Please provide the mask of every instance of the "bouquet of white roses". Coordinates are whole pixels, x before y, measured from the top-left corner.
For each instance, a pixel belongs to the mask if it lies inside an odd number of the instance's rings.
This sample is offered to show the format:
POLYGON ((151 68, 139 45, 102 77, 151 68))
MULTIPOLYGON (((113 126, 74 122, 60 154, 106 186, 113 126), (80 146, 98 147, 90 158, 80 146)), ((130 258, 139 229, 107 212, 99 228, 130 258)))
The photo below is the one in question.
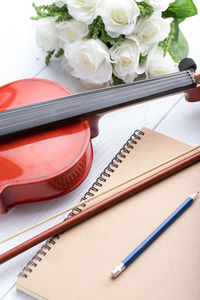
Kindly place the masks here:
POLYGON ((187 41, 179 28, 179 23, 183 21, 187 18, 197 14, 197 10, 192 0, 136 0, 58 0, 48 5, 34 6, 37 16, 31 18, 37 20, 36 25, 36 39, 40 47, 47 51, 46 61, 47 65, 51 59, 61 57, 61 66, 73 76, 92 84, 102 85, 109 82, 114 83, 119 83, 123 82, 128 83, 134 81, 138 76, 143 75, 150 77, 159 76, 176 71, 178 62, 187 56, 188 52, 188 45, 187 41))

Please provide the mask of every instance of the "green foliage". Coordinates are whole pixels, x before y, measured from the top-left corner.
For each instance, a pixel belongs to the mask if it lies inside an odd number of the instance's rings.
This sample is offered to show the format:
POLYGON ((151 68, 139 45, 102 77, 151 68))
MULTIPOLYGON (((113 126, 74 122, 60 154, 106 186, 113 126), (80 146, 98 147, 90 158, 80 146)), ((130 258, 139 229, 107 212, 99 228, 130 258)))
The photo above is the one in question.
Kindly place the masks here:
POLYGON ((193 1, 191 0, 177 0, 175 1, 169 5, 168 9, 161 15, 166 18, 171 17, 180 18, 180 20, 193 16, 197 14, 197 9, 193 1))
POLYGON ((48 65, 55 51, 55 49, 51 51, 47 51, 47 55, 45 59, 46 66, 47 65, 48 65))
POLYGON ((113 74, 112 76, 113 80, 113 85, 118 85, 126 83, 124 81, 113 74))
POLYGON ((137 6, 139 7, 140 11, 140 16, 145 17, 143 18, 147 18, 151 17, 154 12, 154 8, 150 5, 147 3, 143 1, 141 2, 137 2, 137 6))
POLYGON ((45 59, 45 62, 47 66, 49 64, 52 57, 54 55, 55 58, 58 58, 64 54, 64 51, 61 47, 56 54, 55 51, 55 49, 54 49, 51 51, 47 51, 47 55, 45 59), (54 54, 55 52, 55 56, 54 54))
POLYGON ((55 58, 58 58, 64 54, 64 51, 61 47, 55 55, 55 58))
POLYGON ((176 40, 176 34, 178 39, 177 30, 178 32, 177 22, 175 21, 174 20, 171 24, 171 29, 169 34, 167 38, 166 38, 162 41, 159 43, 159 46, 163 48, 164 54, 165 57, 167 53, 168 52, 169 52, 171 44, 173 40, 176 40))
POLYGON ((99 16, 97 16, 97 18, 93 20, 93 22, 88 26, 89 30, 89 34, 88 37, 91 38, 95 39, 99 39, 106 44, 107 44, 108 47, 110 47, 116 44, 119 46, 120 46, 125 38, 124 35, 120 35, 119 37, 115 38, 110 37, 107 33, 105 29, 105 26, 101 17, 99 16))
POLYGON ((139 64, 142 64, 146 62, 148 55, 144 56, 140 55, 139 62, 139 64))
POLYGON ((57 7, 54 3, 49 5, 45 5, 37 6, 33 2, 32 5, 34 8, 37 15, 38 16, 32 17, 30 18, 33 20, 38 20, 42 18, 49 17, 56 17, 56 22, 60 22, 69 20, 73 17, 69 14, 66 4, 61 7, 57 7))

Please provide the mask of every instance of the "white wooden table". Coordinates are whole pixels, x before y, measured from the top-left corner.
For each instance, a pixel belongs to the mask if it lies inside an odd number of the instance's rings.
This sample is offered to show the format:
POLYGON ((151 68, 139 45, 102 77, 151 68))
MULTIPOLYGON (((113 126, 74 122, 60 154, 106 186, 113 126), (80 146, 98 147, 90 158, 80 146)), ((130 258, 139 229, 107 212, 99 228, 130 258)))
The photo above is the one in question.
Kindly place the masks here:
MULTIPOLYGON (((181 94, 175 96, 163 98, 163 99, 114 112, 105 115, 100 121, 100 133, 98 137, 93 140, 94 158, 93 165, 89 174, 85 181, 74 191, 64 197, 48 202, 14 208, 7 215, 0 215, 0 240, 51 215, 64 209, 79 201, 83 195, 92 184, 99 174, 134 131, 136 129, 145 126, 195 146, 200 144, 200 102, 192 103, 185 102, 183 95, 181 94)), ((31 5, 32 0, 22 0, 20 1, 1 1, 0 36, 0 85, 19 79, 35 77, 54 80, 65 85, 75 93, 85 90, 84 86, 77 80, 73 79, 61 70, 58 63, 54 62, 47 67, 44 62, 44 53, 37 47, 34 37, 34 30, 31 22, 29 18, 34 13, 31 5)), ((38 245, 33 248, 0 266, 0 298, 5 300, 12 299, 19 300, 32 298, 16 290, 14 285, 18 274, 41 246, 42 245, 38 245)), ((200 34, 198 30, 200 27, 200 14, 184 22, 181 27, 189 42, 190 46, 190 56, 196 61, 200 69, 200 34)), ((63 219, 63 215, 56 220, 52 221, 45 225, 12 241, 8 242, 0 247, 0 254, 17 244, 63 219)), ((200 7, 199 0, 195 1, 200 13, 200 7)), ((44 2, 36 0, 36 4, 44 2)))

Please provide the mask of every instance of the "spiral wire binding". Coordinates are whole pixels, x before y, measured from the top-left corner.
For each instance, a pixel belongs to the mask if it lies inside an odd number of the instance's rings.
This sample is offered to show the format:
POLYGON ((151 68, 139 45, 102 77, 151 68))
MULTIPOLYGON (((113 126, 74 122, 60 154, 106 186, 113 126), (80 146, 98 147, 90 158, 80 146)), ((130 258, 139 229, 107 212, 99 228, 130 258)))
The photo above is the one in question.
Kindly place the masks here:
MULTIPOLYGON (((95 193, 99 191, 103 184, 112 175, 109 173, 114 173, 115 169, 119 166, 130 152, 134 147, 138 142, 145 133, 142 131, 137 129, 126 142, 108 165, 103 171, 97 179, 85 194, 80 201, 80 206, 86 207, 86 204, 81 204, 81 202, 86 200, 95 196, 95 193)), ((34 267, 38 266, 37 265, 47 253, 56 243, 56 240, 60 238, 64 231, 60 233, 47 240, 44 244, 32 259, 27 264, 19 274, 18 277, 22 277, 27 278, 28 274, 26 273, 31 273, 34 267)), ((72 210, 67 216, 64 220, 67 220, 83 210, 78 207, 72 210)))

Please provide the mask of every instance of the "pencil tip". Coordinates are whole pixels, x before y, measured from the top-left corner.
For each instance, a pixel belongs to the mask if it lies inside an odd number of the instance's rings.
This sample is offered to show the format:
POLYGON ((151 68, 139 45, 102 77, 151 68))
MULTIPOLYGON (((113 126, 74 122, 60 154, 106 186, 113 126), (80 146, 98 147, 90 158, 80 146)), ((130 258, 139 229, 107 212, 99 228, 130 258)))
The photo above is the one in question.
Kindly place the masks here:
POLYGON ((112 278, 116 278, 117 276, 121 274, 121 272, 125 269, 125 265, 122 263, 121 263, 113 269, 111 273, 112 278))
POLYGON ((199 194, 199 192, 195 192, 197 193, 193 193, 191 196, 192 199, 195 200, 198 198, 199 194))

